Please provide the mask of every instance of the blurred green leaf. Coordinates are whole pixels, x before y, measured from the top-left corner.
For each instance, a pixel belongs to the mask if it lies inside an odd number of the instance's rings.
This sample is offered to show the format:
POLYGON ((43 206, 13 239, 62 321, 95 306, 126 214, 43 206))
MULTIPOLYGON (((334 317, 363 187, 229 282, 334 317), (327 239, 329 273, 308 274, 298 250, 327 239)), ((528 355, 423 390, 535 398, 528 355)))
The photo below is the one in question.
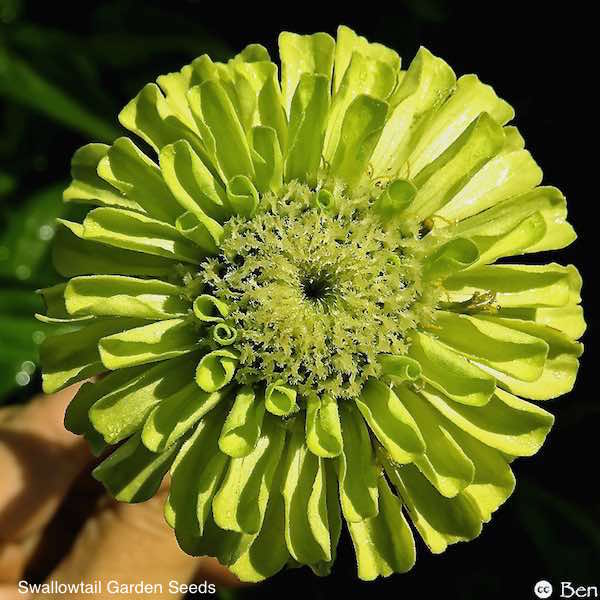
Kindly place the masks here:
POLYGON ((55 51, 81 54, 86 53, 93 59, 94 64, 106 64, 121 68, 152 62, 153 57, 167 53, 188 54, 191 59, 203 53, 209 53, 214 59, 227 59, 231 54, 231 50, 224 42, 202 31, 186 34, 143 34, 130 31, 121 33, 97 33, 85 39, 59 30, 39 27, 33 23, 12 29, 9 39, 13 45, 28 52, 35 51, 47 51, 50 47, 55 51))
POLYGON ((0 405, 7 394, 18 388, 28 386, 35 372, 38 359, 38 347, 43 340, 48 330, 48 325, 38 322, 34 317, 34 313, 40 311, 43 304, 41 298, 32 290, 3 289, 0 299, 0 405))
POLYGON ((0 172, 0 197, 7 195, 12 192, 16 184, 15 178, 7 173, 0 172))
POLYGON ((5 23, 12 23, 16 18, 20 10, 21 6, 21 0, 0 0, 0 22, 5 23))
POLYGON ((119 130, 92 113, 64 91, 38 74, 25 60, 13 55, 0 46, 0 95, 27 106, 48 116, 54 120, 100 141, 111 141, 119 135, 119 130))
POLYGON ((21 282, 29 282, 33 285, 39 286, 48 283, 53 274, 41 268, 49 251, 51 241, 54 236, 56 218, 65 215, 69 209, 62 201, 62 192, 67 184, 59 183, 38 191, 21 205, 20 209, 9 214, 6 227, 0 235, 0 277, 21 282))
POLYGON ((39 359, 39 347, 49 333, 53 335, 72 330, 74 326, 70 325, 63 325, 59 326, 38 321, 34 315, 44 310, 44 304, 41 296, 32 289, 7 288, 2 290, 0 298, 0 405, 6 399, 7 395, 18 389, 26 388, 31 384, 38 382, 35 376, 39 359))

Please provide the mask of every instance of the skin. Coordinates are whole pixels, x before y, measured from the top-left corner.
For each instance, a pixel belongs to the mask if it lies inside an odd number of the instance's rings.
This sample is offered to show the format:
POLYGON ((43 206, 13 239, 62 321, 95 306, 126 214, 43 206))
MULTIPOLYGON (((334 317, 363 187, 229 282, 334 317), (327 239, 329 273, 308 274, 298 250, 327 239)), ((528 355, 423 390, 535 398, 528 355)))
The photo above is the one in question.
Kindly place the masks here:
MULTIPOLYGON (((18 592, 17 581, 55 580, 62 583, 103 580, 103 590, 110 579, 123 583, 162 583, 164 594, 136 595, 135 598, 170 599, 184 596, 169 593, 168 582, 173 579, 182 584, 207 580, 217 586, 234 587, 240 582, 215 560, 207 557, 193 558, 179 550, 172 531, 163 519, 163 505, 167 492, 166 481, 156 496, 144 504, 132 505, 118 503, 107 496, 89 474, 95 461, 83 440, 64 429, 63 420, 66 407, 80 385, 76 385, 53 395, 35 397, 28 405, 0 408, 0 600, 32 598, 59 598, 53 595, 25 595, 18 592)), ((76 594, 59 597, 72 600, 91 596, 76 594)), ((117 596, 94 595, 99 598, 117 596)))

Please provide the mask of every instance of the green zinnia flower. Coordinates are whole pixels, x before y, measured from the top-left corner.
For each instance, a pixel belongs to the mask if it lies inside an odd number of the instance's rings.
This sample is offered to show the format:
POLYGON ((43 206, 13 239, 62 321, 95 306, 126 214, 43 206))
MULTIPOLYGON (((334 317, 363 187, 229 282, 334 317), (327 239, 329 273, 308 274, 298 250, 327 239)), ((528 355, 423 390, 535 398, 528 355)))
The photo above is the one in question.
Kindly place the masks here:
POLYGON ((49 393, 108 370, 110 375, 82 386, 65 415, 68 429, 87 438, 96 452, 120 444, 93 472, 120 501, 136 502, 152 497, 168 470, 172 476, 165 515, 185 553, 215 556, 245 581, 262 580, 289 564, 307 564, 318 574, 329 573, 344 520, 355 545, 359 578, 369 579, 411 569, 416 551, 407 516, 433 553, 443 552, 448 544, 473 539, 515 487, 510 461, 537 452, 553 422, 553 415, 522 399, 547 400, 569 391, 574 383, 585 325, 579 304, 581 280, 574 266, 495 263, 496 259, 565 247, 575 239, 562 194, 553 187, 538 187, 543 176, 511 121, 514 110, 473 74, 458 78, 447 64, 422 47, 405 71, 396 52, 340 27, 336 41, 324 33, 307 36, 284 33, 279 38, 282 77, 262 46, 252 44, 225 65, 204 56, 147 86, 120 112, 120 122, 155 150, 157 163, 124 136, 109 146, 90 143, 75 154, 65 201, 96 205, 81 223, 61 221, 54 256, 58 271, 70 281, 42 291, 48 310, 44 320, 72 325, 72 331, 48 339, 43 348, 44 388, 49 393))

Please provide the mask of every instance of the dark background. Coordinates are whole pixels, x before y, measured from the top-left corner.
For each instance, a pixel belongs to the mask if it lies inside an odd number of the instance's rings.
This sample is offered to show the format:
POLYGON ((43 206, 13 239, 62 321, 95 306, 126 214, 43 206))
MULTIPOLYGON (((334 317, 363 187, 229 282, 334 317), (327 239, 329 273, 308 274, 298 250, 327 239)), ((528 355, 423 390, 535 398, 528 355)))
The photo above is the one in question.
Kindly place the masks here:
POLYGON ((570 219, 580 237, 559 256, 535 256, 535 262, 574 262, 582 272, 587 323, 586 350, 575 390, 565 398, 544 404, 558 419, 543 449, 533 458, 516 461, 517 491, 475 541, 453 546, 442 556, 432 556, 418 539, 417 564, 410 573, 367 584, 357 580, 353 552, 348 536, 343 535, 333 575, 321 580, 305 569, 283 573, 259 586, 223 593, 223 597, 266 598, 297 593, 315 599, 346 593, 384 597, 474 599, 529 599, 535 582, 545 578, 558 586, 561 580, 600 587, 600 517, 597 452, 600 405, 593 372, 595 364, 593 289, 597 271, 595 196, 598 178, 596 133, 598 68, 592 64, 593 19, 578 2, 560 3, 560 10, 534 3, 481 2, 476 4, 435 0, 396 2, 394 13, 387 13, 383 4, 371 2, 332 14, 302 3, 286 3, 265 13, 242 14, 231 2, 223 15, 211 14, 207 3, 124 0, 73 3, 0 0, 0 403, 23 401, 41 388, 35 364, 44 329, 30 317, 39 305, 34 289, 57 281, 47 255, 54 217, 74 214, 59 201, 69 177, 69 160, 75 149, 89 141, 110 141, 120 133, 116 113, 146 83, 207 51, 215 59, 226 59, 250 42, 262 42, 275 58, 277 33, 284 29, 304 33, 322 30, 335 35, 337 24, 344 23, 370 39, 397 49, 406 68, 421 43, 446 60, 458 74, 474 72, 516 108, 516 123, 544 174, 544 182, 559 187, 569 199, 570 219))

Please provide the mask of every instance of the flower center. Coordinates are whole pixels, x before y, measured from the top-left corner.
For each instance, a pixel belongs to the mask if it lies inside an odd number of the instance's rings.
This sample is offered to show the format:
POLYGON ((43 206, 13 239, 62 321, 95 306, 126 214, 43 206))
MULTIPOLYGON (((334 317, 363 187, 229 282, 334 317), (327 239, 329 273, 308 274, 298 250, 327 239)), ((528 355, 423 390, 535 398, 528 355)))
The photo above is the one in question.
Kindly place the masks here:
POLYGON ((302 274, 300 281, 300 285, 306 299, 326 307, 328 300, 333 300, 335 296, 335 282, 333 277, 325 269, 317 269, 313 270, 309 270, 302 274))
POLYGON ((378 354, 406 354, 406 332, 415 326, 416 316, 413 309, 419 297, 417 281, 419 273, 411 246, 412 238, 403 236, 395 227, 387 231, 372 210, 372 198, 367 194, 355 199, 339 192, 333 196, 335 210, 317 205, 314 191, 299 183, 290 183, 279 195, 266 194, 252 219, 233 218, 226 223, 220 256, 205 261, 201 273, 206 290, 230 306, 228 320, 238 333, 234 347, 240 356, 236 377, 240 383, 283 383, 293 386, 302 394, 328 394, 334 397, 356 397, 368 377, 380 375, 378 354))

